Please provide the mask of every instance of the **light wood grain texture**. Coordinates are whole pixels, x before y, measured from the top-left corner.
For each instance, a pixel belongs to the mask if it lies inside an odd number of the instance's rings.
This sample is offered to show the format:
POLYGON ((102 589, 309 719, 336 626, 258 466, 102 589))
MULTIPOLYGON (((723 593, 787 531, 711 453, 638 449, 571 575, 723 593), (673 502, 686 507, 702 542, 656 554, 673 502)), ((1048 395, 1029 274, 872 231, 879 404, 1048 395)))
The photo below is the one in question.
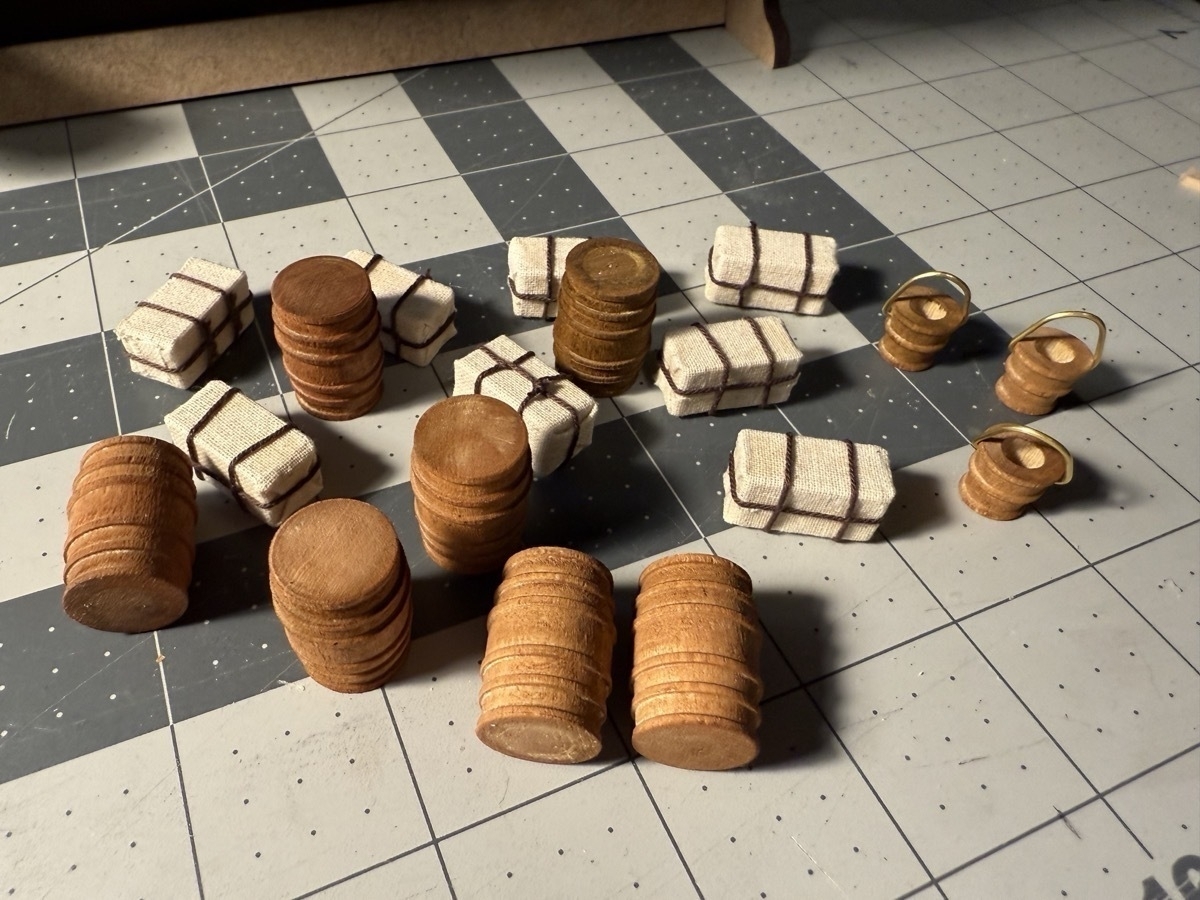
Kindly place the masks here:
POLYGON ((0 47, 0 125, 11 124, 479 57, 498 55, 722 24, 730 14, 732 31, 771 66, 786 63, 786 32, 778 15, 778 0, 659 0, 653 4, 629 0, 577 0, 568 7, 537 0, 394 0, 387 2, 202 23, 0 47))

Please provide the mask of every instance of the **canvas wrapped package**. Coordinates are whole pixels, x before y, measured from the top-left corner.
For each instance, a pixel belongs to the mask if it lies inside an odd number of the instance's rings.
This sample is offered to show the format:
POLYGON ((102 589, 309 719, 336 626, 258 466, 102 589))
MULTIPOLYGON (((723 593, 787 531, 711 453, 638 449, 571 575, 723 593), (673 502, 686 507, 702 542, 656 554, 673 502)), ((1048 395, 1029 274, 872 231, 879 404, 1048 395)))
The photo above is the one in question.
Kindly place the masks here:
POLYGON ((551 473, 591 443, 598 406, 592 397, 541 360, 531 351, 526 351, 508 337, 500 336, 456 361, 454 365, 454 395, 479 394, 499 399, 520 413, 525 422, 530 442, 533 474, 540 477, 551 473))
POLYGON ((557 295, 565 269, 567 256, 574 247, 583 242, 585 238, 543 236, 539 237, 514 237, 508 244, 509 287, 513 300, 513 312, 518 316, 528 318, 553 319, 557 316, 557 295))
POLYGON ((293 425, 285 422, 238 390, 214 379, 183 405, 165 416, 165 422, 173 443, 187 454, 200 478, 210 477, 227 487, 244 510, 269 525, 276 526, 319 494, 323 484, 316 448, 311 439, 293 425))
POLYGON ((719 304, 811 315, 821 314, 825 310, 827 296, 838 270, 836 241, 829 236, 761 229, 752 223, 748 226, 721 225, 717 228, 706 269, 705 298, 719 304))
POLYGON ((802 355, 779 318, 773 315, 754 318, 744 318, 712 324, 697 323, 668 331, 664 337, 660 365, 654 381, 663 394, 668 412, 677 416, 711 413, 723 409, 765 405, 786 400, 797 382, 802 355))
POLYGON ((723 519, 730 524, 765 530, 817 536, 842 541, 867 541, 873 537, 895 494, 887 450, 872 444, 746 429, 739 433, 723 479, 724 493, 723 519))
POLYGON ((403 360, 419 366, 427 366, 445 343, 455 335, 455 296, 452 288, 429 278, 428 274, 417 273, 389 262, 379 255, 353 249, 344 256, 367 270, 381 317, 381 341, 385 350, 403 360))
POLYGON ((129 358, 132 372, 180 388, 190 387, 252 321, 254 313, 245 272, 198 258, 190 258, 147 298, 138 302, 134 310, 117 325, 114 331, 129 358))

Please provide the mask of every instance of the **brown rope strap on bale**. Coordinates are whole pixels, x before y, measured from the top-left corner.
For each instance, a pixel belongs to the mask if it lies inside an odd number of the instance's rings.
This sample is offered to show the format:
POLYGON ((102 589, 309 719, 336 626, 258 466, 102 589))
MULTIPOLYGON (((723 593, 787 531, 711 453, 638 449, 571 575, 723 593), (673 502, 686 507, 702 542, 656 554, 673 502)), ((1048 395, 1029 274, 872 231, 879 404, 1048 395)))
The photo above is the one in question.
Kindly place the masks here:
POLYGON ((514 297, 524 301, 542 303, 543 307, 542 315, 543 319, 549 319, 549 306, 553 299, 553 288, 555 249, 555 236, 547 235, 546 272, 547 285, 545 294, 533 293, 525 293, 518 291, 512 277, 508 277, 508 286, 514 297))
MULTIPOLYGON (((402 336, 399 331, 398 315, 402 304, 417 291, 424 282, 430 279, 430 270, 427 269, 423 274, 419 274, 412 284, 399 296, 391 311, 390 326, 382 329, 395 340, 398 352, 401 346, 413 349, 424 349, 438 339, 455 321, 456 311, 452 310, 446 319, 431 335, 421 342, 410 341, 402 336)), ((363 267, 368 274, 384 259, 381 254, 375 253, 363 267)))
POLYGON ((726 392, 755 388, 763 388, 762 400, 756 405, 762 407, 768 404, 771 390, 777 385, 791 381, 796 375, 775 374, 777 359, 760 325, 755 318, 746 319, 769 361, 768 377, 764 380, 730 383, 732 364, 727 354, 703 323, 693 323, 691 327, 697 329, 717 356, 722 368, 720 384, 713 388, 681 388, 676 384, 660 353, 660 367, 670 389, 680 396, 689 397, 715 393, 708 414, 716 412, 726 392))
POLYGON ((578 411, 569 403, 561 397, 550 392, 551 387, 556 383, 568 381, 565 373, 557 373, 545 376, 535 376, 524 368, 524 363, 534 357, 533 351, 527 351, 511 361, 500 356, 488 346, 484 345, 478 348, 493 360, 494 365, 483 371, 477 376, 474 387, 474 394, 480 394, 485 379, 504 371, 512 371, 526 378, 530 383, 530 390, 517 408, 517 412, 522 415, 533 402, 544 398, 555 402, 570 414, 572 425, 572 434, 564 460, 570 460, 573 456, 581 433, 581 423, 578 411))
POLYGON ((737 291, 737 306, 744 306, 745 292, 752 287, 793 297, 794 301, 793 312, 798 312, 804 298, 824 299, 827 294, 810 294, 813 272, 812 234, 803 232, 805 266, 800 288, 796 289, 772 285, 756 281, 760 255, 760 242, 756 223, 750 221, 749 226, 751 241, 751 265, 745 279, 741 283, 724 281, 717 278, 713 266, 715 247, 710 247, 707 260, 707 272, 709 280, 715 285, 737 291))
POLYGON ((208 357, 208 366, 219 356, 216 345, 219 335, 228 327, 236 324, 242 311, 252 302, 249 293, 243 301, 235 303, 231 291, 182 273, 172 273, 169 277, 187 282, 218 293, 226 313, 214 328, 206 319, 196 317, 178 310, 148 301, 138 301, 137 307, 150 309, 188 321, 201 330, 202 340, 193 353, 182 363, 172 366, 167 366, 139 356, 128 354, 130 360, 164 373, 174 375, 187 370, 205 353, 208 357))
POLYGON ((289 423, 281 423, 279 428, 240 451, 230 461, 227 475, 201 465, 195 442, 201 430, 213 421, 234 397, 243 393, 239 389, 230 387, 200 418, 189 430, 186 439, 188 454, 193 469, 202 482, 207 475, 231 491, 240 508, 249 513, 248 502, 265 512, 284 502, 312 480, 319 471, 319 460, 314 452, 314 459, 307 473, 284 493, 272 500, 264 503, 252 500, 242 486, 238 472, 238 466, 253 454, 276 441, 291 431, 299 429, 289 423))
POLYGON ((763 529, 770 530, 780 515, 785 514, 810 517, 839 523, 839 527, 832 539, 842 541, 849 525, 878 525, 882 519, 855 516, 854 512, 857 506, 860 492, 859 470, 856 446, 849 440, 842 441, 847 450, 847 462, 850 485, 850 493, 845 513, 837 515, 787 506, 787 500, 793 488, 795 475, 795 434, 786 433, 786 454, 783 484, 778 500, 773 504, 764 504, 745 501, 738 496, 734 461, 732 452, 729 459, 728 472, 730 484, 730 497, 739 507, 770 512, 770 517, 763 529))

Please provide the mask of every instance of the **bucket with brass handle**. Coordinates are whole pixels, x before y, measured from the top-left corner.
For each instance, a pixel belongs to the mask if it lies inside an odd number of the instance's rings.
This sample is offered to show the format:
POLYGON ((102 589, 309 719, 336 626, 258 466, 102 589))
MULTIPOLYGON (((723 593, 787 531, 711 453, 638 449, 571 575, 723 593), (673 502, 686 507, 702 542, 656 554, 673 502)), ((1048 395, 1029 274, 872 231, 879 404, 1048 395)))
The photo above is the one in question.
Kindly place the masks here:
POLYGON ((939 270, 918 274, 904 282, 884 304, 884 334, 878 344, 879 353, 893 366, 904 371, 921 371, 932 366, 934 355, 946 345, 952 335, 967 318, 971 296, 970 288, 957 276, 939 270), (942 290, 920 282, 939 278, 954 286, 961 296, 961 303, 942 290))
POLYGON ((975 449, 970 459, 967 471, 959 481, 959 493, 964 503, 976 513, 994 520, 1012 520, 1023 514, 1027 507, 1038 500, 1051 485, 1068 483, 1073 476, 1074 462, 1071 453, 1057 440, 1041 431, 1020 424, 1005 423, 990 426, 972 442, 975 449))
POLYGON ((1104 322, 1095 314, 1082 310, 1067 310, 1048 315, 1029 326, 1011 340, 1003 373, 994 386, 996 395, 1009 409, 1028 415, 1043 415, 1051 411, 1059 398, 1068 393, 1079 378, 1098 365, 1102 358, 1107 331, 1104 322), (1082 318, 1096 325, 1098 333, 1094 351, 1079 337, 1061 329, 1046 327, 1049 322, 1067 318, 1082 318))

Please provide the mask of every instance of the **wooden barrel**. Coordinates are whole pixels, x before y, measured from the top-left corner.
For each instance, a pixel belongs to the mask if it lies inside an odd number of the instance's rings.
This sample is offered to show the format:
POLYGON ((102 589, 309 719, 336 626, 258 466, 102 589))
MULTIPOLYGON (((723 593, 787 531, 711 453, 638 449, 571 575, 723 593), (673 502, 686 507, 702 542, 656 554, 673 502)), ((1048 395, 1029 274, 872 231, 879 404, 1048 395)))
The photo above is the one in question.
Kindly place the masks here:
POLYGON ((464 574, 479 574, 499 569, 518 548, 525 521, 532 472, 527 430, 522 417, 508 405, 494 398, 471 394, 450 397, 433 404, 420 418, 414 433, 410 465, 410 483, 413 491, 414 509, 425 551, 434 562, 446 570, 464 574))
POLYGON ((594 758, 602 748, 601 728, 607 716, 606 704, 611 688, 611 658, 616 636, 611 573, 602 563, 583 553, 559 547, 534 547, 512 555, 503 566, 504 580, 495 592, 495 604, 489 616, 487 648, 480 665, 479 715, 476 736, 489 747, 512 757, 551 763, 578 763, 594 758))
POLYGON ((1051 314, 1035 322, 1012 339, 1003 372, 995 386, 996 396, 1010 409, 1028 415, 1043 415, 1050 412, 1059 398, 1069 392, 1080 377, 1097 366, 1102 358, 1106 335, 1106 325, 1097 315, 1083 310, 1069 310, 1051 314), (1059 329, 1046 327, 1047 323, 1064 318, 1084 318, 1097 326, 1098 335, 1094 352, 1076 335, 1059 329))
POLYGON ((636 380, 650 346, 660 268, 652 254, 640 244, 618 238, 607 237, 587 239, 569 252, 558 298, 558 314, 553 327, 553 343, 556 367, 594 397, 612 397, 627 391, 636 380))
POLYGON ((412 618, 411 575, 404 550, 389 519, 375 507, 358 500, 338 498, 310 504, 286 520, 272 539, 268 556, 269 581, 273 606, 290 645, 308 674, 319 684, 337 692, 358 693, 374 690, 386 684, 404 664, 410 647, 412 618))
POLYGON ((195 553, 194 532, 197 517, 196 490, 188 457, 169 443, 152 437, 132 435, 112 437, 96 443, 83 455, 66 509, 66 538, 63 551, 64 571, 63 609, 69 617, 86 626, 111 632, 142 633, 170 625, 186 611, 195 553))
POLYGON ((884 304, 884 334, 878 345, 879 352, 892 366, 905 371, 921 371, 932 366, 934 355, 947 344, 951 336, 967 318, 971 296, 970 288, 958 277, 950 273, 931 271, 914 276, 904 283, 884 304), (953 285, 961 293, 961 303, 943 291, 919 282, 939 278, 953 285))
POLYGON ((749 574, 730 560, 707 554, 674 554, 647 565, 640 578, 633 629, 632 710, 635 726, 631 737, 635 749, 647 758, 666 765, 699 770, 724 770, 749 764, 758 755, 759 702, 764 692, 758 664, 762 640, 749 574))
POLYGON ((994 520, 1009 520, 1017 518, 1052 485, 1069 483, 1073 474, 1073 459, 1069 451, 1059 442, 1043 432, 1019 424, 1006 423, 990 426, 973 442, 975 450, 970 459, 967 472, 960 478, 959 491, 963 502, 978 514, 994 520))
POLYGON ((298 404, 313 416, 329 420, 350 420, 371 411, 382 395, 383 350, 380 341, 380 320, 369 277, 361 266, 343 257, 315 256, 289 263, 275 278, 270 291, 275 335, 281 351, 283 366, 292 383, 298 404))

